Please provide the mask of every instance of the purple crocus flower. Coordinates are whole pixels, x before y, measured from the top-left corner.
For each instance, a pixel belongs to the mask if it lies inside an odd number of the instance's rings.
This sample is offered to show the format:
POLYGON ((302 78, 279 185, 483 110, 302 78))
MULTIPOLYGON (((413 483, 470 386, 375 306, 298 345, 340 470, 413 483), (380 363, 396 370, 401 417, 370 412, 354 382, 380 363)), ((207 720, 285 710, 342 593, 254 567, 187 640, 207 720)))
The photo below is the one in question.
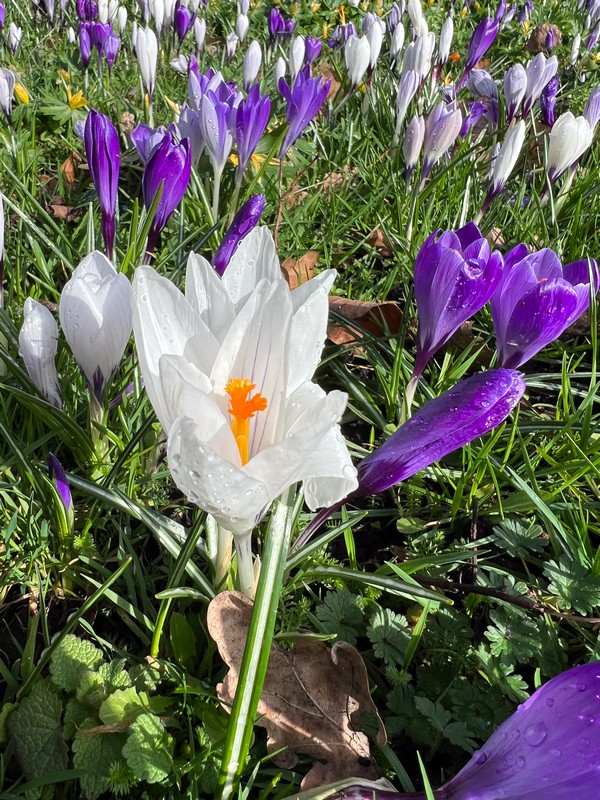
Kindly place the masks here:
POLYGON ((422 406, 418 411, 381 445, 358 464, 359 486, 348 498, 318 513, 298 539, 295 547, 301 547, 332 514, 348 501, 379 493, 410 477, 501 424, 517 405, 526 389, 522 374, 516 370, 500 369, 477 374, 459 382, 451 389, 422 406))
POLYGON ((497 36, 499 29, 499 20, 486 17, 479 23, 472 36, 468 46, 464 75, 459 82, 458 89, 464 84, 470 72, 490 48, 497 36))
POLYGON ((210 90, 202 96, 199 115, 200 127, 205 146, 211 161, 216 179, 221 175, 232 148, 233 142, 233 122, 236 111, 230 102, 222 101, 216 93, 210 90))
POLYGON ((556 96, 560 85, 558 77, 554 76, 549 82, 542 92, 540 99, 541 118, 542 122, 550 127, 554 126, 555 118, 555 114, 556 96))
POLYGON ((486 103, 479 101, 470 103, 468 112, 463 121, 459 136, 464 139, 468 134, 472 127, 474 127, 481 118, 487 112, 486 103))
POLYGON ((146 165, 155 149, 163 140, 168 130, 174 135, 178 133, 175 124, 170 124, 167 130, 164 126, 160 126, 155 130, 146 124, 139 123, 130 135, 135 148, 143 164, 146 165))
POLYGON ((120 164, 120 150, 119 137, 115 127, 108 117, 95 110, 91 110, 86 120, 84 131, 84 141, 87 161, 96 192, 99 198, 102 217, 102 229, 106 253, 110 260, 114 250, 115 226, 115 216, 117 199, 120 164))
POLYGON ((58 494, 63 504, 69 529, 72 529, 74 520, 74 514, 72 497, 68 480, 65 472, 61 464, 55 455, 51 453, 48 456, 48 464, 49 478, 53 481, 58 494))
POLYGON ((111 27, 110 33, 106 38, 103 44, 102 53, 105 57, 109 74, 110 74, 121 45, 121 38, 115 34, 111 27))
POLYGON ((5 18, 5 4, 0 2, 0 33, 1 33, 4 26, 5 18))
POLYGON ((80 57, 85 70, 88 68, 91 57, 92 43, 91 45, 90 27, 91 23, 87 22, 82 22, 79 27, 79 49, 80 57))
POLYGON ((241 183, 242 178, 250 159, 256 148, 267 126, 270 114, 271 106, 269 95, 261 95, 259 87, 255 85, 250 91, 247 98, 242 100, 236 110, 234 136, 238 153, 237 182, 241 183))
POLYGON ((306 37, 305 42, 305 63, 309 64, 314 63, 321 53, 322 48, 322 44, 321 40, 315 37, 306 37))
MULTIPOLYGON (((564 800, 577 797, 593 799, 600 796, 600 771, 597 766, 600 749, 600 726, 596 724, 600 691, 600 663, 592 662, 563 672, 543 685, 510 716, 492 735, 481 749, 473 753, 471 759, 459 773, 442 787, 432 792, 436 800, 484 800, 499 798, 503 800, 564 800)), ((426 800, 423 792, 406 794, 357 784, 327 796, 328 800, 426 800)))
POLYGON ((171 131, 167 131, 160 145, 155 148, 146 165, 142 181, 142 186, 144 202, 147 209, 151 207, 158 192, 162 185, 162 191, 155 215, 150 228, 148 239, 147 252, 152 254, 159 240, 160 235, 169 218, 181 201, 189 183, 191 170, 191 147, 188 139, 184 138, 177 144, 171 131))
POLYGON ((190 29, 193 27, 195 19, 195 14, 192 14, 188 8, 181 4, 180 0, 177 0, 175 7, 174 14, 173 26, 180 44, 182 43, 190 29))
POLYGON ((501 279, 503 260, 499 251, 491 251, 489 244, 475 224, 471 222, 455 232, 447 231, 438 236, 438 230, 424 242, 416 258, 414 272, 415 297, 418 311, 417 351, 413 376, 419 377, 429 360, 439 348, 445 344, 464 322, 480 310, 492 297, 501 279))
POLYGON ((350 22, 337 25, 333 32, 332 37, 328 42, 328 46, 332 49, 345 46, 346 42, 352 37, 358 37, 358 33, 354 23, 350 22))
POLYGON ((319 111, 324 103, 332 80, 324 81, 320 78, 311 78, 310 73, 310 67, 307 65, 301 69, 291 89, 284 78, 279 79, 278 89, 287 102, 286 117, 289 127, 278 153, 278 157, 282 159, 296 140, 319 111))
POLYGON ((491 301, 491 308, 501 367, 515 368, 521 366, 547 345, 556 339, 588 309, 590 297, 590 273, 593 281, 592 291, 596 293, 600 284, 598 269, 595 259, 577 261, 562 268, 560 261, 554 252, 548 248, 530 254, 524 244, 519 244, 506 255, 503 274, 491 301))
POLYGON ((527 0, 519 9, 517 16, 517 22, 521 25, 530 19, 533 8, 533 4, 532 0, 527 0))
POLYGON ((275 40, 281 37, 281 35, 285 33, 285 22, 282 12, 277 8, 271 8, 268 15, 268 29, 270 37, 275 40))
POLYGON ((234 218, 212 260, 212 264, 219 275, 223 275, 240 242, 253 230, 258 223, 266 203, 266 196, 259 194, 251 197, 240 208, 234 218))

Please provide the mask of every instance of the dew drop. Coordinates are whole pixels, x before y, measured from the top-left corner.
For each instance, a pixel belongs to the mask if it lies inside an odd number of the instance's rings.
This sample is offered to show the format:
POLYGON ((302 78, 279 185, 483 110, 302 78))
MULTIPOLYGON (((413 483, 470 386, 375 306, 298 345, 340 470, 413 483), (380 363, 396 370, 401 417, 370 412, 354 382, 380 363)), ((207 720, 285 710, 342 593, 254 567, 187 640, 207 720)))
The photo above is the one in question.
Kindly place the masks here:
POLYGON ((480 765, 484 764, 487 760, 487 756, 483 750, 479 751, 475 751, 473 754, 473 757, 475 761, 478 765, 480 765))
POLYGON ((533 747, 537 747, 543 743, 547 736, 547 726, 542 722, 529 726, 524 733, 524 738, 527 743, 528 744, 533 747))
POLYGON ((552 707, 554 704, 555 703, 554 698, 550 697, 546 699, 546 704, 548 707, 552 707))
POLYGON ((578 716, 579 720, 584 723, 583 724, 587 726, 591 726, 595 724, 595 719, 592 715, 586 714, 582 714, 578 716))

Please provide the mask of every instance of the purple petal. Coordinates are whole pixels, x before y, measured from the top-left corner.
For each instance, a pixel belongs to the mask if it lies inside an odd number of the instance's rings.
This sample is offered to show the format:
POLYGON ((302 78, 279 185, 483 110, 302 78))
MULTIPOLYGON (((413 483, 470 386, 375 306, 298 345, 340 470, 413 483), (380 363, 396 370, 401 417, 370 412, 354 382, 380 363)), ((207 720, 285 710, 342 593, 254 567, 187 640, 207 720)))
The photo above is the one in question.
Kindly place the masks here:
POLYGON ((48 461, 49 477, 54 481, 58 493, 68 513, 72 508, 72 498, 70 489, 66 474, 62 466, 54 454, 50 453, 48 456, 48 461))

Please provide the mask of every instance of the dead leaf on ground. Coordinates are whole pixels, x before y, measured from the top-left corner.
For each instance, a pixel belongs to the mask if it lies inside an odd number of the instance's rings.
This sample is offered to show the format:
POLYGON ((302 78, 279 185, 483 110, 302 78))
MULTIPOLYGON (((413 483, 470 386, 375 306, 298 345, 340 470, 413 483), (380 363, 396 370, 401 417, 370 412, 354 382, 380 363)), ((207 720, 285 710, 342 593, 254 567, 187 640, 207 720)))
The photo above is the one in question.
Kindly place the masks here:
POLYGON ((135 119, 134 115, 130 112, 123 112, 119 124, 120 131, 124 134, 130 134, 134 130, 135 126, 135 119))
POLYGON ((314 269, 320 255, 318 251, 313 250, 309 250, 298 259, 288 258, 281 264, 281 269, 290 289, 294 289, 314 277, 314 269))
POLYGON ((366 238, 366 243, 371 246, 384 258, 390 258, 393 254, 392 245, 381 229, 374 229, 366 238))
POLYGON ((348 320, 348 325, 335 324, 331 325, 328 331, 328 337, 334 344, 343 345, 359 342, 364 336, 366 331, 376 336, 383 336, 387 333, 397 333, 400 329, 402 321, 402 314, 399 304, 393 301, 387 301, 381 303, 355 300, 334 296, 330 296, 329 302, 330 309, 348 320))
POLYGON ((67 184, 71 185, 75 182, 76 178, 76 168, 75 161, 73 156, 69 156, 61 165, 60 169, 67 184))
POLYGON ((83 213, 81 209, 76 209, 65 204, 64 200, 59 194, 52 197, 53 202, 50 205, 50 210, 53 217, 60 220, 65 220, 68 222, 73 222, 79 218, 83 213))
MULTIPOLYGON (((380 772, 371 760, 368 739, 358 728, 360 718, 368 714, 378 725, 377 743, 383 745, 386 741, 385 731, 369 693, 367 672, 361 657, 354 647, 344 642, 338 642, 331 648, 317 641, 295 642, 293 650, 284 650, 277 642, 273 645, 265 682, 258 708, 258 724, 266 728, 268 735, 267 749, 271 752, 284 748, 272 761, 281 768, 291 768, 297 763, 299 753, 315 758, 315 763, 302 781, 301 788, 305 790, 348 777, 378 778, 380 772)), ((217 644, 221 656, 230 669, 223 683, 217 686, 218 697, 225 707, 229 707, 233 701, 252 611, 252 602, 239 592, 229 591, 218 595, 209 605, 207 619, 209 632, 217 644)))
POLYGON ((341 85, 331 67, 326 64, 321 64, 321 74, 325 80, 332 80, 327 95, 327 101, 332 101, 336 97, 341 85))

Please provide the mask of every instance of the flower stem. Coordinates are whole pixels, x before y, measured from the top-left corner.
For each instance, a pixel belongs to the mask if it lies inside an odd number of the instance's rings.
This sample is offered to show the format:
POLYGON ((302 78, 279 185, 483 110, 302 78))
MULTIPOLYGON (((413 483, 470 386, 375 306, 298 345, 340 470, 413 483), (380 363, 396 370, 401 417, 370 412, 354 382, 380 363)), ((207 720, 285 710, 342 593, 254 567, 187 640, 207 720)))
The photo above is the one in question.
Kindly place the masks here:
POLYGON ((254 596, 254 576, 253 559, 251 547, 251 531, 242 535, 234 535, 235 544, 237 556, 238 578, 240 589, 244 594, 252 599, 254 596))

